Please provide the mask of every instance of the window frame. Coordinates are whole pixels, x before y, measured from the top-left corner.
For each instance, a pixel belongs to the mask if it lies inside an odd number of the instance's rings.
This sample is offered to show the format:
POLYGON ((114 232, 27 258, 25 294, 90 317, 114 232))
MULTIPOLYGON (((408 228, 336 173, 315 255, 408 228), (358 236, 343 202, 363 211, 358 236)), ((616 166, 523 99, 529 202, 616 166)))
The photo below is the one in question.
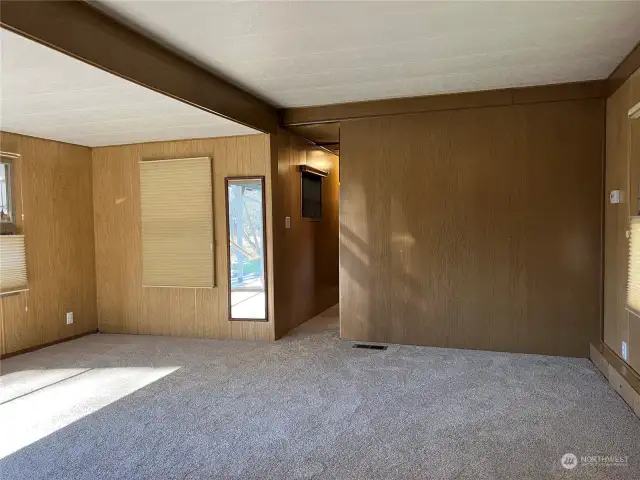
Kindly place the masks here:
POLYGON ((18 224, 16 216, 17 214, 14 183, 15 183, 15 160, 21 157, 15 154, 11 154, 7 152, 0 152, 0 163, 7 165, 7 175, 5 180, 8 212, 11 220, 10 222, 0 222, 0 235, 14 235, 18 234, 18 224))
POLYGON ((269 281, 267 231, 267 223, 266 180, 265 176, 238 175, 225 177, 225 220, 226 242, 225 247, 227 260, 226 265, 228 312, 228 321, 261 322, 270 322, 269 309, 269 281), (232 316, 231 259, 230 246, 231 240, 229 206, 229 184, 239 180, 251 180, 260 182, 262 191, 261 199, 262 201, 262 229, 264 282, 265 304, 265 313, 264 318, 235 318, 232 316))
POLYGON ((324 190, 324 184, 323 179, 329 175, 329 172, 314 168, 308 165, 300 165, 298 169, 300 176, 300 216, 302 220, 312 222, 321 222, 323 218, 324 190), (305 175, 309 177, 316 177, 319 179, 320 187, 320 217, 308 217, 304 215, 304 177, 305 175))

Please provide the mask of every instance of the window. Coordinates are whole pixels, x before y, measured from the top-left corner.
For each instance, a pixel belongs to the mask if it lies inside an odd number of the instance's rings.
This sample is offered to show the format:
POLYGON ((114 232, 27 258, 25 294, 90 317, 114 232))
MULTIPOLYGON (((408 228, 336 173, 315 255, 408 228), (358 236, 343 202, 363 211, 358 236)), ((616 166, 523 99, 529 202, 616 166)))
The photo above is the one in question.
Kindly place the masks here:
POLYGON ((2 156, 0 160, 0 233, 5 234, 16 234, 15 219, 15 207, 13 202, 12 181, 12 165, 11 160, 6 157, 2 156))
POLYGON ((230 320, 267 320, 266 277, 264 217, 265 213, 264 177, 226 178, 226 196, 229 268, 228 267, 229 289, 230 320))
POLYGON ((212 190, 211 158, 188 158, 181 159, 150 161, 140 161, 140 184, 141 206, 143 286, 150 287, 212 288, 214 281, 212 190))
POLYGON ((302 218, 314 220, 320 220, 322 217, 322 178, 327 176, 327 172, 319 170, 304 165, 300 167, 301 175, 301 214, 302 218))
POLYGON ((640 316, 640 216, 631 217, 630 228, 629 251, 629 267, 628 274, 627 297, 627 303, 629 310, 640 316))
POLYGON ((11 164, 2 160, 0 163, 0 221, 13 223, 13 213, 11 197, 11 164))

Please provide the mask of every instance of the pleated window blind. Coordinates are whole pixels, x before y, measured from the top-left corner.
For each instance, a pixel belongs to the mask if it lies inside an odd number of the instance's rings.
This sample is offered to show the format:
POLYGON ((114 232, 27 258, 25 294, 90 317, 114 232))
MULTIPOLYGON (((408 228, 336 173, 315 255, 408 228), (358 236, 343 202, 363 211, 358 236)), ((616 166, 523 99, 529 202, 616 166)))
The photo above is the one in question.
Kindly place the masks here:
POLYGON ((210 158, 188 158, 184 159, 149 161, 140 161, 140 182, 141 204, 143 285, 149 287, 213 288, 214 284, 213 229, 212 198, 212 171, 210 158))
POLYGON ((629 255, 628 286, 627 284, 627 300, 628 308, 635 314, 640 316, 640 217, 632 217, 630 224, 629 255))
POLYGON ((0 238, 0 293, 5 293, 24 290, 27 288, 27 279, 25 251, 24 235, 2 235, 0 238))

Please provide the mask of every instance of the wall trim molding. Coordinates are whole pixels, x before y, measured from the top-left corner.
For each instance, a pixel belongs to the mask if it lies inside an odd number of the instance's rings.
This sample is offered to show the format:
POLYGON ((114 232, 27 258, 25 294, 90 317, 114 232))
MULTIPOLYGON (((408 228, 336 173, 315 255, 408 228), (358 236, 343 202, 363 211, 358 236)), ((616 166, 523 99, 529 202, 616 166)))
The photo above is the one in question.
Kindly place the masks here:
POLYGON ((3 1, 0 5, 0 23, 2 27, 120 77, 206 111, 266 133, 277 133, 277 112, 272 105, 175 53, 152 39, 133 30, 83 1, 3 1))
POLYGON ((0 355, 0 360, 2 360, 22 354, 31 352, 51 346, 76 339, 93 334, 99 333, 99 329, 94 329, 87 332, 82 333, 61 339, 56 340, 42 344, 26 348, 12 352, 0 355))
POLYGON ((590 359, 606 379, 610 385, 623 399, 634 413, 640 418, 640 376, 612 350, 601 341, 590 344, 590 359))
POLYGON ((608 95, 612 95, 618 88, 624 84, 627 80, 636 70, 640 69, 640 41, 621 62, 614 70, 607 79, 608 85, 608 95))
POLYGON ((437 111, 465 109, 578 100, 607 98, 607 82, 603 80, 593 81, 481 91, 388 99, 283 109, 279 110, 280 125, 291 126, 324 123, 375 117, 437 111))

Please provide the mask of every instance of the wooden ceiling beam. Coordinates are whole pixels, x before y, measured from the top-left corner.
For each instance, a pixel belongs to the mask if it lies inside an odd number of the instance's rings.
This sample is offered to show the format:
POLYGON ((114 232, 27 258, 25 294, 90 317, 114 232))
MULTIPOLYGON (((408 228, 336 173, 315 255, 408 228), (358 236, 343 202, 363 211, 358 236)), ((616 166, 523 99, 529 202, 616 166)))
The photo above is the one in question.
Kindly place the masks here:
POLYGON ((343 121, 361 118, 424 112, 487 107, 587 99, 592 98, 605 98, 607 91, 607 82, 603 80, 550 85, 459 93, 356 102, 307 107, 291 108, 279 110, 281 126, 296 126, 343 121))
POLYGON ((3 0, 0 4, 0 23, 2 27, 130 81, 206 111, 266 133, 277 133, 277 112, 273 106, 186 59, 151 39, 133 30, 82 1, 35 1, 3 0))

